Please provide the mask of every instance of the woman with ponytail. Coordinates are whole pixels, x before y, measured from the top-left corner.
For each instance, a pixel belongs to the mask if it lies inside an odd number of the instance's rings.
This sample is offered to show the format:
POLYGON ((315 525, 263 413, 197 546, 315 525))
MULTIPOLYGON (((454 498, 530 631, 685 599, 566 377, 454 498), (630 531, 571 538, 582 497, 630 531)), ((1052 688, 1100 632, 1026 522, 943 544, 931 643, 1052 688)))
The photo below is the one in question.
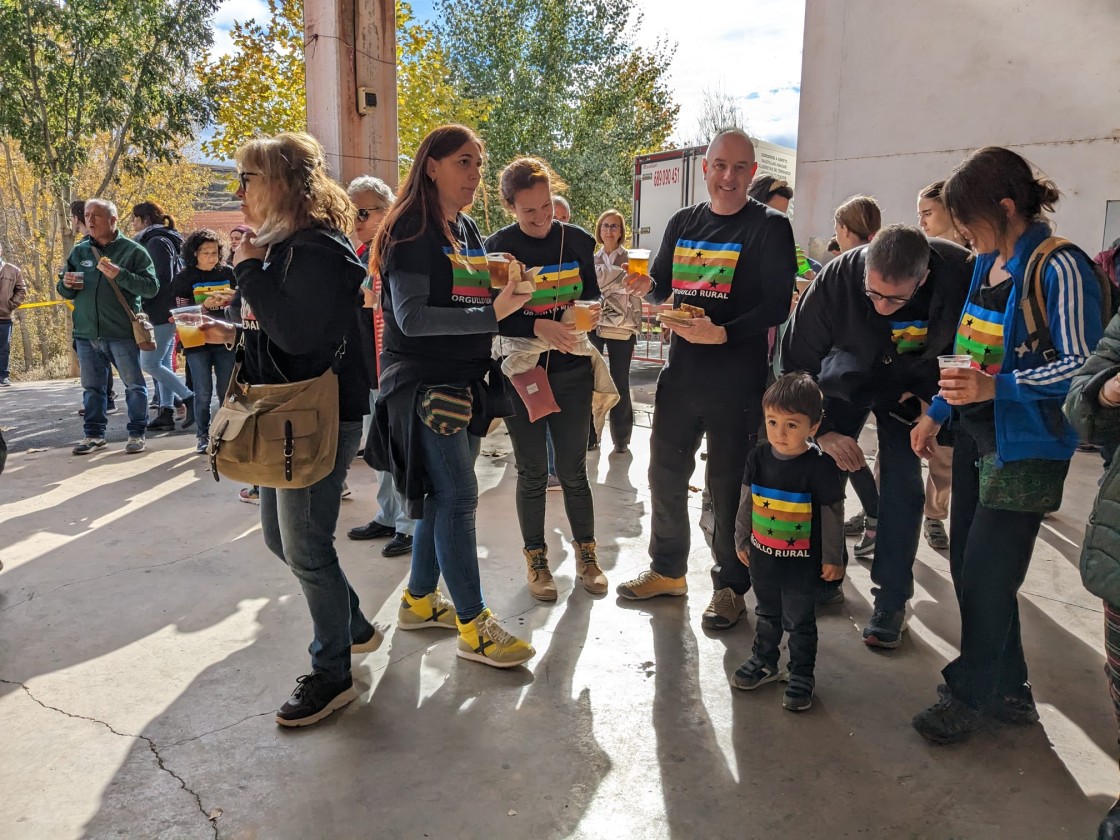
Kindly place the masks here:
POLYGON ((954 421, 950 569, 961 614, 960 655, 945 667, 938 702, 917 715, 912 724, 926 739, 939 744, 960 742, 993 722, 1025 726, 1038 721, 1022 645, 1017 593, 1026 575, 1043 515, 1060 505, 1062 484, 1079 437, 1061 410, 1074 375, 1086 361, 1102 335, 1100 290, 1087 256, 1075 247, 1063 247, 1042 264, 1041 285, 1050 340, 1044 346, 1027 327, 1028 268, 1037 250, 1052 234, 1044 215, 1058 202, 1059 193, 1052 181, 1036 176, 1027 160, 1006 148, 990 147, 977 151, 958 166, 944 186, 942 197, 955 225, 977 251, 970 291, 958 329, 954 359, 971 365, 941 370, 940 392, 912 432, 911 444, 918 456, 929 458, 936 450, 935 434, 951 416, 954 421))

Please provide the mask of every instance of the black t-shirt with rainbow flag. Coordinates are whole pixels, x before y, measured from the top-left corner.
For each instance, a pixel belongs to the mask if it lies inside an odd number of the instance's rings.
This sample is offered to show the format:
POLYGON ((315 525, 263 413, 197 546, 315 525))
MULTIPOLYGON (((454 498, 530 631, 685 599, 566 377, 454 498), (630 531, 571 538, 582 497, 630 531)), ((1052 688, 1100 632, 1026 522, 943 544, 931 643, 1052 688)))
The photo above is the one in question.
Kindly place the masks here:
MULTIPOLYGON (((420 223, 415 219, 400 219, 394 229, 394 242, 383 260, 382 273, 386 277, 390 272, 413 273, 426 276, 429 282, 428 305, 434 307, 468 308, 492 305, 489 277, 481 235, 474 220, 461 213, 450 229, 457 242, 453 248, 441 232, 429 225, 418 238, 410 239, 420 223)), ((492 333, 408 336, 399 328, 393 313, 390 285, 382 285, 382 310, 385 317, 383 350, 407 356, 440 359, 489 359, 492 333)))
MULTIPOLYGON (((588 232, 577 226, 554 221, 546 237, 538 238, 529 236, 515 223, 497 231, 486 240, 486 251, 510 253, 528 269, 539 268, 537 289, 523 309, 499 322, 499 335, 515 337, 534 337, 534 322, 542 318, 559 320, 564 312, 578 300, 598 300, 600 296, 594 265, 595 240, 588 232)), ((541 364, 548 363, 550 372, 590 363, 588 358, 554 351, 541 357, 541 364)))
MULTIPOLYGON (((1000 372, 1005 354, 1004 339, 1006 308, 1015 284, 1009 279, 995 286, 981 284, 971 295, 966 303, 958 329, 954 353, 971 355, 974 364, 992 376, 1000 372)), ((995 451, 995 414, 993 401, 985 401, 958 408, 961 425, 975 440, 981 455, 995 451)))
POLYGON ((768 373, 768 331, 788 318, 796 273, 795 244, 788 217, 751 199, 739 212, 729 215, 716 214, 707 202, 680 210, 671 218, 650 271, 655 283, 654 300, 665 300, 672 294, 675 302, 701 307, 712 322, 727 329, 728 342, 720 345, 693 344, 674 336, 663 375, 694 381, 743 384, 748 387, 735 388, 732 395, 759 397, 768 373))
MULTIPOLYGON (((177 306, 202 305, 207 298, 218 292, 229 292, 235 290, 237 285, 233 269, 226 265, 220 265, 209 271, 202 271, 196 266, 188 267, 174 276, 171 283, 171 288, 177 306)), ((188 354, 207 350, 212 351, 219 345, 203 345, 199 347, 184 348, 184 352, 188 354)), ((223 319, 221 312, 209 313, 218 318, 223 319)))
POLYGON ((819 577, 822 560, 821 510, 844 499, 841 475, 834 461, 814 445, 801 456, 785 459, 776 457, 770 444, 760 444, 749 454, 744 474, 744 492, 739 519, 743 520, 746 504, 750 506, 749 551, 752 561, 774 562, 779 567, 787 565, 793 575, 812 574, 814 579, 819 577))

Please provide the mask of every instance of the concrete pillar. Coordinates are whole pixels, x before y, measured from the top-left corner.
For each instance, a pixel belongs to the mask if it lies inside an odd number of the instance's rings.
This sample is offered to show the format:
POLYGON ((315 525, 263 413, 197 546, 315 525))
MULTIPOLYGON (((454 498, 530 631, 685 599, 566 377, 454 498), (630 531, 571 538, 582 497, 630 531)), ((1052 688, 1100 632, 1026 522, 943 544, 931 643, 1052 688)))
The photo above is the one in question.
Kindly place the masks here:
POLYGON ((307 121, 309 132, 322 143, 327 152, 333 176, 344 184, 359 174, 373 174, 396 188, 398 172, 395 5, 394 0, 305 0, 307 121), (367 113, 360 113, 360 103, 367 113))

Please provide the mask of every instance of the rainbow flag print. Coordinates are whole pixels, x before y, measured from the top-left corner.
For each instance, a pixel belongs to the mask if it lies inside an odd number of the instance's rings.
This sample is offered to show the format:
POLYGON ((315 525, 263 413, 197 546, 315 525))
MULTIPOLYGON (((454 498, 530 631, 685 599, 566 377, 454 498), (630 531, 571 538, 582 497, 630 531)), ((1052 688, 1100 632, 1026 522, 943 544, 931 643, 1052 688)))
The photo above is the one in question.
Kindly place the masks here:
POLYGON ((209 297, 218 292, 230 292, 232 290, 228 282, 222 281, 223 282, 197 283, 192 285, 192 291, 195 304, 200 305, 209 297))
POLYGON ((900 354, 919 353, 925 349, 927 342, 928 328, 929 324, 928 320, 918 320, 905 322, 889 321, 892 333, 892 340, 900 354))
POLYGON ((717 243, 679 239, 674 249, 672 282, 673 290, 708 291, 727 294, 731 291, 733 276, 742 251, 742 243, 717 243))
POLYGON ((1005 353, 1004 346, 1004 313, 988 310, 970 301, 965 308, 958 329, 955 353, 972 355, 973 360, 984 371, 991 374, 997 373, 1001 368, 1005 353))
POLYGON ((537 286, 528 303, 523 307, 524 311, 539 314, 566 307, 581 296, 583 289, 578 262, 574 260, 558 265, 554 264, 540 267, 537 276, 537 286))
POLYGON ((444 246, 444 251, 452 265, 452 299, 475 301, 487 304, 490 300, 490 280, 485 253, 483 249, 469 249, 455 251, 448 246, 444 246))
POLYGON ((812 506, 810 494, 775 490, 752 483, 753 516, 752 530, 754 538, 759 547, 775 550, 809 551, 812 525, 812 506))

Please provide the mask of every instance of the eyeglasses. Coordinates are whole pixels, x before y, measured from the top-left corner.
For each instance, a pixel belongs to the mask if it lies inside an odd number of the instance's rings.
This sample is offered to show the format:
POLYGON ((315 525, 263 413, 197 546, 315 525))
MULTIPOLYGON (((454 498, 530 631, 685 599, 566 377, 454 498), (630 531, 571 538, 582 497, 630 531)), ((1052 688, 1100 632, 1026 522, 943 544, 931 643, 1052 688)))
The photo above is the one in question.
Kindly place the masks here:
POLYGON ((622 225, 615 223, 603 223, 600 227, 600 229, 605 230, 622 230, 622 225))
POLYGON ((866 296, 873 302, 885 302, 892 305, 901 306, 911 301, 916 295, 922 284, 917 285, 910 295, 904 297, 900 296, 896 296, 884 295, 878 292, 872 290, 867 286, 865 277, 864 286, 864 291, 866 296))
POLYGON ((358 221, 363 222, 367 221, 374 212, 378 212, 376 209, 356 208, 356 217, 358 221))
POLYGON ((239 172, 237 177, 241 188, 243 190, 247 189, 249 177, 259 177, 262 173, 250 172, 239 172))

